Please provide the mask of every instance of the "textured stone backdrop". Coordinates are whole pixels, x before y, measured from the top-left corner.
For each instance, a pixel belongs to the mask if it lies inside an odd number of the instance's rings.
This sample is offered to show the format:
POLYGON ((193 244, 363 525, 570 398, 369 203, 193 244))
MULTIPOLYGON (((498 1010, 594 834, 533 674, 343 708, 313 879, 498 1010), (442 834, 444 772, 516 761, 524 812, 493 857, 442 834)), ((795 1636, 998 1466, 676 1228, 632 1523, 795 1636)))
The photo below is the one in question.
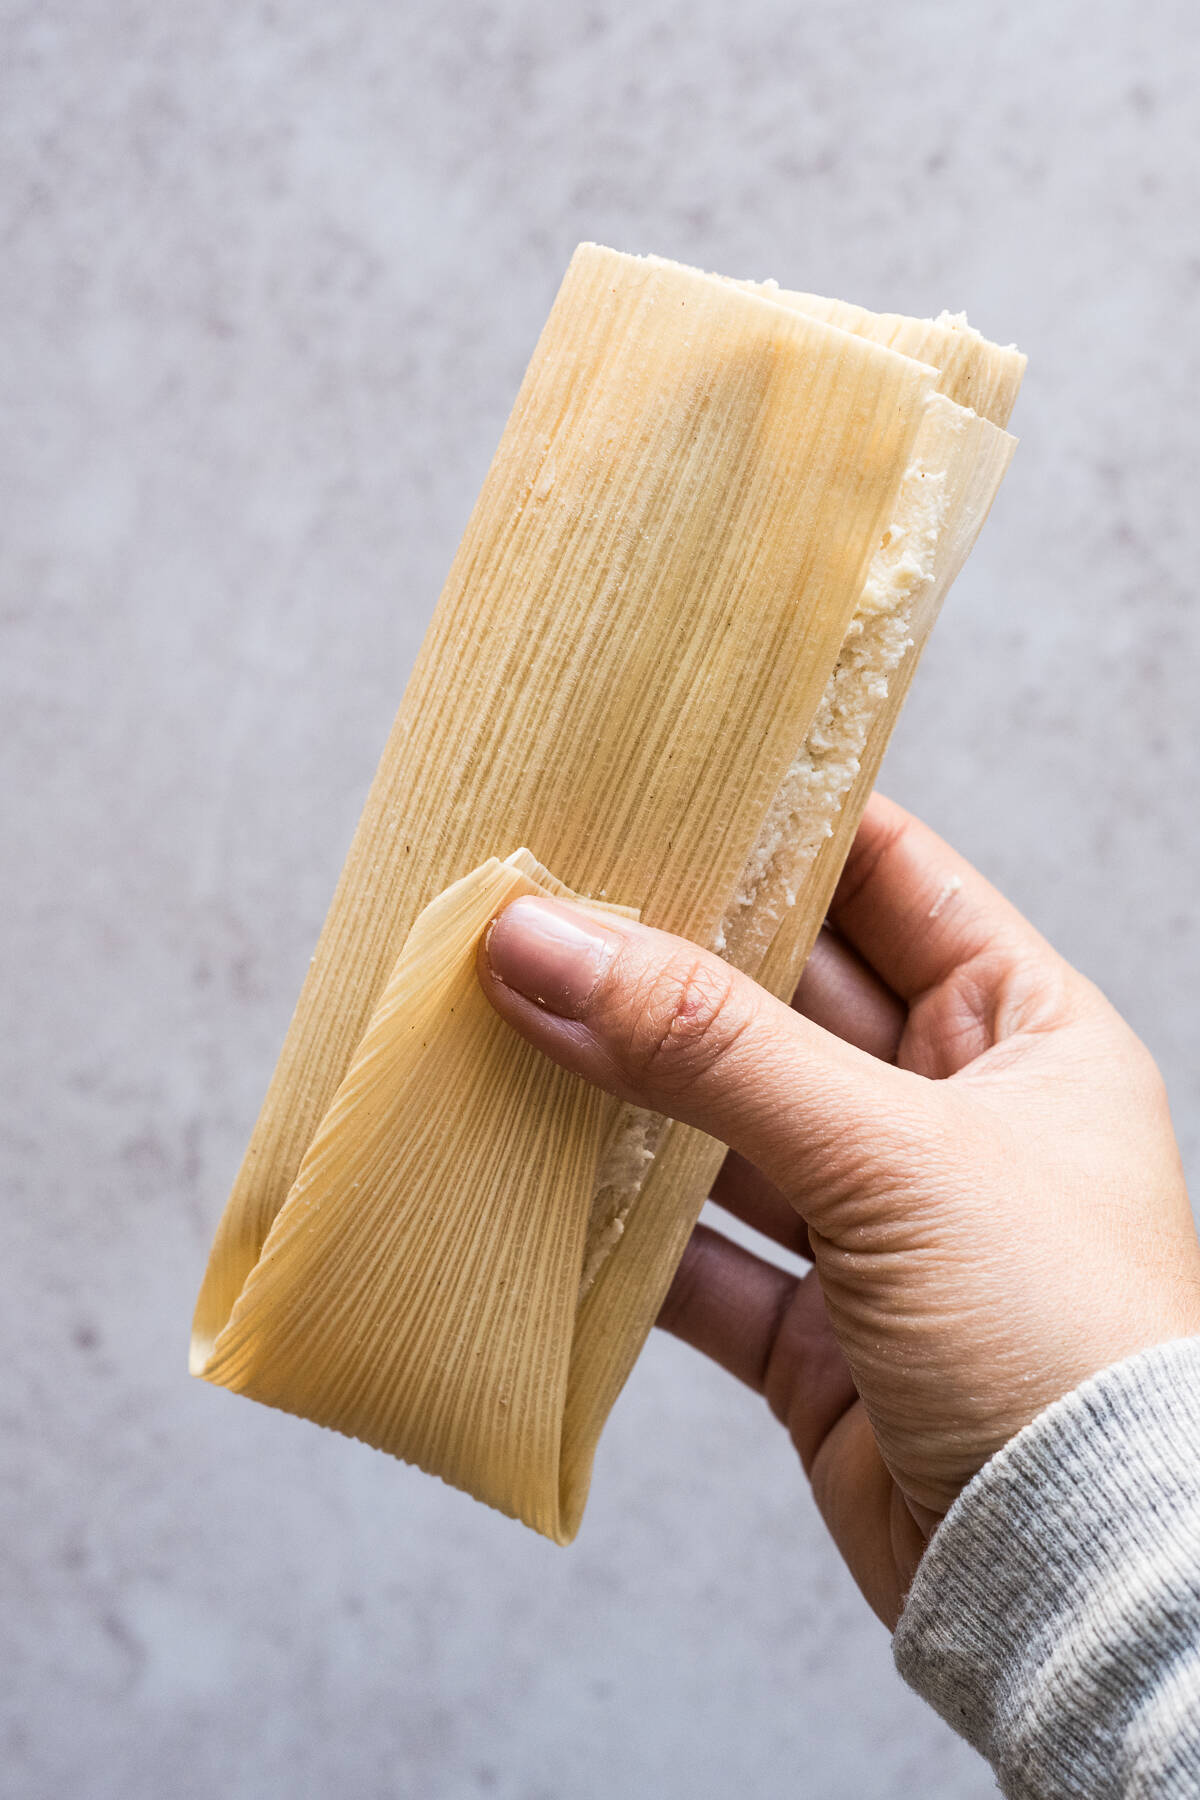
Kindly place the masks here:
POLYGON ((896 1680, 886 1642, 827 1547, 803 1483, 771 1420, 725 1377, 664 1340, 646 1354, 604 1440, 584 1536, 567 1554, 362 1447, 187 1381, 187 1321, 210 1235, 265 1084, 372 769, 450 556, 568 254, 582 236, 916 312, 950 305, 1031 354, 1017 463, 931 653, 888 763, 886 785, 971 854, 1122 1005, 1163 1061, 1193 1171, 1200 1137, 1195 708, 1200 245, 1196 229, 1200 24, 1191 0, 1043 0, 1035 7, 964 0, 499 4, 0 2, 0 544, 5 746, 0 1412, 4 1792, 28 1800, 496 1798, 500 1800, 717 1800, 726 1796, 984 1796, 988 1774, 896 1680))

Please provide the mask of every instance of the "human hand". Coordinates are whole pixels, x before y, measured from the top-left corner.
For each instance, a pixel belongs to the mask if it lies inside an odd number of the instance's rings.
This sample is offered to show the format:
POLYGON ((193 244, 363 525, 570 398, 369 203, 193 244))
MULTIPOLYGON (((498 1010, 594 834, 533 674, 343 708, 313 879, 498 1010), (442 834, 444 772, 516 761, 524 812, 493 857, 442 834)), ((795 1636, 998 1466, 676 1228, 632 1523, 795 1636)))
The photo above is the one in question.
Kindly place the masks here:
POLYGON ((1039 1411, 1101 1368, 1161 1340, 1200 1333, 1200 1254, 1161 1080, 1150 1055, 1097 989, 1070 967, 981 876, 915 819, 876 795, 865 816, 823 933, 790 1009, 716 957, 661 932, 565 903, 521 898, 500 914, 480 955, 480 982, 506 1021, 555 1060, 624 1098, 702 1128, 732 1147, 713 1197, 771 1238, 812 1258, 814 1269, 798 1279, 704 1227, 696 1229, 659 1321, 761 1392, 789 1431, 835 1541, 874 1610, 893 1626, 927 1540, 963 1485, 1039 1411))

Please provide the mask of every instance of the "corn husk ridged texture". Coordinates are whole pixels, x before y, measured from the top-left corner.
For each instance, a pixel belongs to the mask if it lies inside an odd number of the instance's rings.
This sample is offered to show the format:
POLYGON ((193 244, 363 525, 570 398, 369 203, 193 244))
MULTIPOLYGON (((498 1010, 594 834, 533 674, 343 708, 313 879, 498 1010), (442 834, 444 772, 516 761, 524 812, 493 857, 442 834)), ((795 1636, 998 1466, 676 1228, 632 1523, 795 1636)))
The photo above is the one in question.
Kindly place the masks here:
POLYGON ((647 1335, 722 1153, 705 1135, 606 1100, 540 1059, 492 1014, 473 979, 475 948, 487 921, 517 892, 573 892, 716 948, 781 993, 790 993, 824 912, 923 641, 996 491, 1013 443, 1003 431, 1024 361, 953 322, 901 321, 584 245, 572 260, 456 557, 382 759, 246 1157, 219 1227, 193 1325, 192 1369, 206 1378, 351 1433, 437 1473, 562 1542, 579 1527, 598 1433, 647 1335))

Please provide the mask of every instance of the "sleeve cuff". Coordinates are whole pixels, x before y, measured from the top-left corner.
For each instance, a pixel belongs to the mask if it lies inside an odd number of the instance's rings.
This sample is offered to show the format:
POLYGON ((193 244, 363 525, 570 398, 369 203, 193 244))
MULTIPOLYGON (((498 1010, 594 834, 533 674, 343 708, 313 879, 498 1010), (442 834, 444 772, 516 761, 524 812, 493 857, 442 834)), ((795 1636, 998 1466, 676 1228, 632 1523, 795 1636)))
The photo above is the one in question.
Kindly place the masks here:
POLYGON ((894 1639, 895 1662, 904 1679, 992 1763, 1004 1792, 1020 1800, 1067 1796, 1104 1800, 1143 1794, 1161 1800, 1200 1794, 1200 1337, 1158 1345, 1103 1371, 1044 1411, 980 1471, 955 1502, 925 1552, 894 1639))

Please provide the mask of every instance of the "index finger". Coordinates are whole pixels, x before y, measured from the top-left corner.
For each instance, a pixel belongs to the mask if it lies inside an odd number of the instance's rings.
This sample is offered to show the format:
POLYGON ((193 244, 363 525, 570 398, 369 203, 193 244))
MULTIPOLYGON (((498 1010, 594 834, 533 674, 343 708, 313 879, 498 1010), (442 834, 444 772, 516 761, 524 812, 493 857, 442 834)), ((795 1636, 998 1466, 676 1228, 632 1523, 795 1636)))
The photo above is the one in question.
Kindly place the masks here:
POLYGON ((1035 929, 976 869, 919 820, 898 805, 875 792, 868 803, 828 914, 832 924, 859 952, 893 992, 909 1003, 945 982, 958 969, 990 952, 998 962, 1057 961, 1054 951, 1035 929))

